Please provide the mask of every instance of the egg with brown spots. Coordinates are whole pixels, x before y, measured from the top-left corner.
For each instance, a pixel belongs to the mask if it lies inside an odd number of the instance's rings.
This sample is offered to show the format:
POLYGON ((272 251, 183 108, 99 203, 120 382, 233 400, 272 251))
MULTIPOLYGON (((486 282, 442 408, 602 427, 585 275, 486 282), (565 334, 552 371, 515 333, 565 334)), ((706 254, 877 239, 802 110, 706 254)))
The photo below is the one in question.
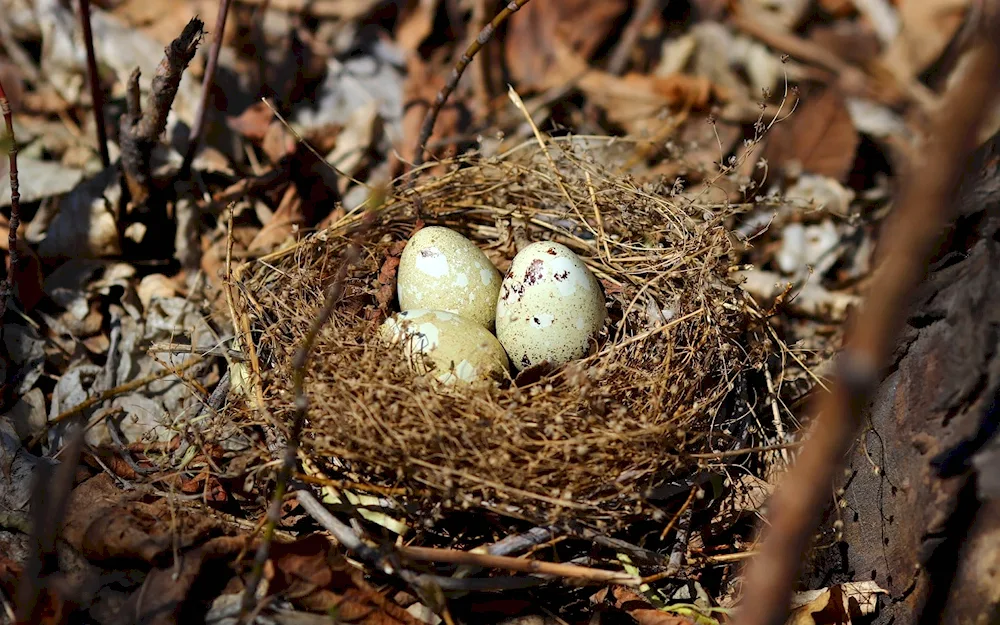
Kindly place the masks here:
POLYGON ((509 373, 509 362, 502 346, 493 334, 478 324, 452 313, 438 310, 409 310, 395 315, 386 320, 379 329, 379 336, 387 345, 400 345, 412 369, 419 374, 430 373, 442 383, 451 384, 459 382, 470 383, 486 379, 501 380, 509 373))
POLYGON ((605 300, 600 283, 579 257, 566 246, 551 242, 536 242, 525 247, 516 255, 502 283, 496 309, 496 334, 515 367, 520 370, 547 362, 551 365, 559 365, 585 356, 601 331, 607 317, 605 300))
POLYGON ((450 312, 470 320, 489 330, 494 329, 494 319, 501 278, 500 274, 481 249, 471 241, 454 230, 438 226, 423 227, 410 238, 401 255, 397 278, 397 293, 401 311, 429 309, 450 312))

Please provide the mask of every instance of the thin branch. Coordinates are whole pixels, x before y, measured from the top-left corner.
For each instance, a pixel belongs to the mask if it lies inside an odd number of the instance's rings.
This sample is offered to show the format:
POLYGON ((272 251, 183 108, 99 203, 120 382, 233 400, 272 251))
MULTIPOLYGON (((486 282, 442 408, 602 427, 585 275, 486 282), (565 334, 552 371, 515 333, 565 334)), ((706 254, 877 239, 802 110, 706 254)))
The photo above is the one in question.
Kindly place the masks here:
POLYGON ((629 58, 638 40, 644 26, 649 22, 656 10, 666 5, 669 0, 640 0, 631 18, 622 33, 611 54, 607 67, 608 74, 621 75, 628 64, 629 58))
POLYGON ((783 479, 768 505, 771 513, 758 556, 750 562, 743 589, 743 601, 736 619, 737 625, 780 625, 785 619, 798 570, 845 455, 860 428, 862 410, 878 381, 878 373, 896 342, 912 292, 926 272, 927 262, 951 213, 950 205, 975 142, 976 134, 996 94, 1000 74, 1000 57, 994 39, 987 36, 970 54, 968 68, 945 93, 920 154, 922 158, 905 173, 897 208, 884 229, 884 238, 880 245, 880 264, 872 280, 866 300, 840 354, 840 366, 830 392, 819 396, 818 415, 796 464, 783 479))
POLYGON ((202 138, 209 99, 217 68, 219 55, 222 45, 227 18, 231 0, 220 0, 213 42, 208 54, 208 58, 203 79, 201 97, 179 176, 183 179, 187 177, 202 138))
POLYGON ((454 67, 449 78, 436 97, 434 102, 424 119, 419 135, 416 152, 411 170, 414 174, 411 178, 409 185, 412 189, 416 174, 424 162, 424 153, 438 116, 443 106, 454 90, 468 65, 481 48, 489 41, 498 27, 511 15, 529 2, 529 0, 511 0, 504 9, 499 12, 493 20, 482 29, 476 38, 466 49, 454 67))
POLYGON ((107 134, 104 115, 103 96, 98 73, 91 23, 90 0, 80 0, 80 19, 87 58, 87 70, 94 112, 98 145, 103 166, 107 169, 111 164, 108 146, 107 134))
MULTIPOLYGON (((241 622, 246 622, 247 617, 254 612, 257 589, 263 576, 263 569, 268 557, 270 545, 280 518, 281 506, 289 480, 295 468, 298 448, 309 405, 304 387, 304 383, 312 350, 319 333, 333 314, 343 293, 348 271, 360 259, 362 238, 375 223, 377 209, 369 208, 356 228, 350 243, 341 255, 339 270, 327 291, 323 307, 313 321, 293 360, 293 382, 295 410, 284 455, 276 480, 274 493, 268 510, 263 539, 258 547, 251 572, 241 602, 241 622)), ((369 201, 372 207, 381 206, 384 196, 372 195, 369 201)))
POLYGON ((168 115, 179 87, 184 71, 194 56, 203 35, 204 22, 194 17, 187 24, 181 34, 165 48, 165 54, 154 74, 145 112, 139 107, 139 69, 133 72, 127 84, 126 103, 126 113, 122 115, 120 122, 121 165, 134 203, 143 204, 148 197, 152 174, 150 160, 153 148, 166 129, 168 115))
MULTIPOLYGON (((18 151, 16 137, 14 132, 12 110, 1 81, 0 84, 0 110, 4 119, 7 134, 10 184, 11 210, 8 239, 10 266, 3 291, 0 295, 0 327, 2 327, 2 318, 6 310, 8 296, 14 297, 15 293, 14 282, 14 274, 19 262, 19 256, 17 250, 17 231, 20 225, 19 182, 16 156, 18 151)), ((0 146, 5 142, 0 141, 0 146)))
POLYGON ((499 569, 538 575, 546 575, 596 583, 608 583, 629 586, 638 586, 641 582, 641 578, 618 571, 612 571, 569 564, 553 563, 530 559, 438 548, 406 546, 396 548, 401 557, 416 561, 439 562, 499 569))

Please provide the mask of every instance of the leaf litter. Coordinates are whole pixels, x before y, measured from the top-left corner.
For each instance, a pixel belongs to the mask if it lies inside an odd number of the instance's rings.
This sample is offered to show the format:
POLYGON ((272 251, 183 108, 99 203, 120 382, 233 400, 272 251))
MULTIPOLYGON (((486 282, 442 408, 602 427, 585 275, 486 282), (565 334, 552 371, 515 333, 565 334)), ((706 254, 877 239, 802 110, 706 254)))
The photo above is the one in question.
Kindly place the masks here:
MULTIPOLYGON (((494 391, 450 398, 415 383, 367 338, 379 318, 392 311, 396 258, 415 225, 406 197, 392 197, 332 325, 324 330, 307 388, 313 407, 296 479, 321 491, 330 510, 353 523, 355 531, 390 550, 396 528, 413 544, 466 551, 551 526, 555 543, 523 547, 534 558, 618 569, 624 552, 651 581, 635 590, 609 586, 596 604, 593 591, 545 581, 545 592, 504 590, 495 611, 475 584, 510 584, 518 576, 439 564, 409 572, 435 583, 406 582, 346 553, 291 499, 264 568, 265 590, 280 598, 257 615, 258 622, 286 622, 306 613, 336 613, 370 623, 440 622, 489 613, 497 622, 551 612, 559 622, 586 622, 595 611, 627 615, 640 622, 722 622, 743 554, 751 552, 750 521, 763 510, 771 479, 795 452, 797 428, 864 280, 892 174, 920 144, 921 120, 942 82, 930 68, 962 67, 950 54, 969 7, 961 0, 933 10, 915 2, 693 2, 695 13, 679 21, 671 2, 639 26, 623 70, 607 67, 638 8, 627 3, 528 2, 481 52, 444 110, 429 147, 439 159, 417 188, 432 218, 469 231, 502 269, 513 251, 517 217, 529 217, 529 233, 571 242, 593 263, 619 313, 617 342, 634 340, 617 359, 595 359, 494 391), (523 96, 534 123, 554 139, 558 173, 528 145, 534 130, 505 97, 508 81, 523 96), (689 390, 656 390, 655 364, 666 357, 698 370, 689 390), (416 396, 423 410, 453 418, 416 428, 405 421, 416 396), (590 368, 596 377, 582 410, 576 395, 590 368), (379 406, 384 430, 377 436, 365 407, 379 406), (696 591, 685 584, 710 568, 718 573, 696 591), (648 402, 680 411, 658 423, 648 402), (677 446, 672 456, 650 432, 662 430, 677 446), (572 410, 601 416, 596 423, 573 423, 572 410), (830 76, 841 66, 853 69, 857 84, 830 76), (553 179, 572 180, 569 205, 553 179), (700 611, 663 609, 697 599, 700 611), (706 492, 705 468, 720 485, 706 492), (441 589, 441 577, 455 580, 460 589, 441 589), (724 456, 755 445, 766 451, 724 456), (827 21, 808 18, 817 5, 827 21)), ((17 295, 25 316, 8 311, 5 321, 3 452, 0 587, 7 606, 25 565, 32 466, 59 461, 62 442, 75 427, 89 428, 64 525, 65 549, 86 564, 83 603, 53 587, 40 590, 52 609, 79 610, 98 622, 115 622, 119 608, 166 622, 235 622, 292 409, 288 364, 336 268, 336 251, 369 195, 412 161, 423 116, 465 45, 491 16, 489 2, 411 2, 394 14, 369 3, 234 2, 213 101, 220 114, 195 165, 195 185, 176 180, 205 69, 201 50, 183 73, 149 162, 151 201, 136 203, 118 164, 103 172, 98 160, 77 15, 61 3, 3 0, 2 67, 17 67, 26 87, 16 101, 15 124, 26 139, 20 185, 39 292, 32 304, 28 280, 17 295), (264 405, 242 396, 236 373, 261 385, 264 405), (176 239, 172 220, 186 201, 197 211, 176 239)), ((214 15, 215 3, 100 3, 91 11, 110 121, 126 111, 129 73, 138 65, 146 98, 165 50, 195 12, 214 15)), ((815 591, 791 620, 848 623, 875 610, 880 588, 859 582, 815 591)))

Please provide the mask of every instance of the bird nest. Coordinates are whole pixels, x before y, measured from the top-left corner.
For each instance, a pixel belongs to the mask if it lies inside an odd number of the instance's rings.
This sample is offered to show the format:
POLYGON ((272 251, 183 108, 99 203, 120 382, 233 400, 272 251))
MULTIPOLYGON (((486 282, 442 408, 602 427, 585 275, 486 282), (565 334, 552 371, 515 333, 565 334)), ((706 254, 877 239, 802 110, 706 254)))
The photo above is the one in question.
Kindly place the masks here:
POLYGON ((761 314, 730 275, 736 260, 728 228, 737 209, 679 198, 669 186, 636 183, 596 162, 596 144, 578 139, 554 140, 547 153, 532 142, 497 158, 470 158, 449 164, 446 172, 382 203, 372 221, 355 211, 291 247, 240 267, 234 308, 244 348, 252 346, 245 403, 236 418, 267 420, 266 428, 287 435, 296 412, 294 360, 332 288, 340 292, 331 316, 322 326, 312 346, 302 385, 308 404, 299 456, 304 470, 320 483, 349 489, 362 502, 414 518, 458 508, 481 508, 538 523, 580 522, 607 529, 656 512, 650 494, 667 482, 689 475, 714 454, 750 445, 744 399, 775 345, 766 339, 761 314), (378 326, 395 311, 395 269, 406 239, 423 225, 442 225, 460 232, 477 244, 503 274, 525 241, 552 240, 568 246, 582 258, 604 287, 609 316, 592 354, 553 370, 527 369, 506 382, 443 386, 413 372, 400 351, 377 340, 378 326), (352 242, 361 253, 344 254, 352 242))

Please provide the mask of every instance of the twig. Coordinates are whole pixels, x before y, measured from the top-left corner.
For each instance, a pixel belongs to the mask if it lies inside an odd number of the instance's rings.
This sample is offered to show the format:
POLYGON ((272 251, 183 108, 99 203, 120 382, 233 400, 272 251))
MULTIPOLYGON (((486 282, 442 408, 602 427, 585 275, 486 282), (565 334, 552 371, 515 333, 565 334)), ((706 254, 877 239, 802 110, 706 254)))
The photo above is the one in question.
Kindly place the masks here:
POLYGON ((433 584, 442 590, 455 591, 472 591, 518 589, 538 585, 540 580, 517 578, 473 579, 459 579, 427 574, 416 573, 399 567, 377 550, 364 543, 351 528, 332 515, 309 491, 299 490, 294 494, 300 504, 312 518, 331 534, 340 544, 376 569, 388 574, 396 574, 405 581, 411 584, 419 594, 433 584))
POLYGON ((638 586, 641 582, 641 578, 618 571, 612 571, 568 564, 553 563, 529 559, 455 550, 424 547, 403 546, 397 548, 398 553, 405 558, 418 561, 439 562, 500 569, 539 575, 550 575, 558 577, 598 583, 611 583, 629 586, 638 586))
POLYGON ((166 129, 168 115, 180 84, 183 72, 193 58, 202 37, 204 24, 199 18, 192 18, 178 37, 165 48, 165 56, 158 66, 154 75, 145 113, 140 106, 139 83, 139 69, 134 70, 128 81, 126 99, 126 113, 122 115, 120 122, 121 163, 132 199, 137 204, 143 204, 148 197, 151 178, 151 153, 160 136, 166 129))
POLYGON ((231 0, 220 0, 213 42, 209 52, 202 85, 202 94, 179 175, 182 179, 187 178, 202 137, 209 99, 218 63, 218 59, 223 40, 224 32, 231 0))
POLYGON ((418 138, 416 152, 411 169, 412 174, 408 186, 411 190, 415 182, 416 173, 424 162, 424 155, 427 143, 432 133, 437 118, 443 106, 456 87, 462 75, 472 59, 491 38, 498 27, 511 15, 529 2, 529 0, 510 0, 504 9, 499 12, 493 20, 482 29, 475 39, 466 49, 452 70, 451 74, 445 84, 436 96, 435 100, 424 119, 418 138))
POLYGON ((34 445, 39 443, 41 439, 52 426, 71 418, 109 399, 138 389, 153 382, 171 375, 181 373, 203 361, 201 356, 196 355, 177 367, 166 368, 146 376, 117 386, 93 395, 74 407, 66 410, 47 422, 42 431, 35 435, 30 444, 34 445))
POLYGON ((111 164, 107 141, 107 134, 104 116, 103 97, 98 72, 91 25, 90 0, 80 0, 80 19, 87 58, 87 68, 94 113, 97 135, 98 145, 103 166, 107 169, 111 164))
MULTIPOLYGON (((312 350, 319 333, 332 315, 343 293, 348 271, 360 259, 362 237, 374 225, 376 212, 371 207, 356 228, 351 242, 342 254, 337 275, 327 291, 323 307, 313 321, 293 360, 293 389, 295 400, 295 411, 283 459, 276 480, 274 495, 268 510, 263 539, 259 545, 242 600, 240 622, 246 622, 246 618, 251 614, 256 603, 256 592, 261 580, 276 526, 280 520, 281 506, 288 482, 295 466, 299 442, 309 405, 304 388, 304 382, 312 350)), ((372 195, 370 206, 380 206, 384 198, 372 195)))
POLYGON ((940 107, 932 122, 921 157, 905 175, 898 206, 887 225, 881 247, 881 265, 873 277, 867 297, 840 356, 840 366, 830 392, 819 396, 818 415, 796 464, 782 480, 768 507, 772 511, 758 557, 751 559, 743 589, 743 602, 736 619, 737 625, 779 625, 784 621, 800 564, 819 519, 831 485, 860 426, 862 408, 878 381, 877 375, 895 343, 909 298, 926 271, 927 261, 950 214, 949 203, 954 194, 981 123, 997 93, 997 83, 1000 78, 1000 59, 994 38, 987 36, 970 53, 968 68, 942 97, 940 107))
POLYGON ((6 310, 8 296, 13 297, 15 293, 13 276, 19 263, 19 256, 17 250, 17 231, 20 225, 20 214, 18 173, 16 156, 18 149, 14 131, 11 107, 1 81, 0 84, 0 110, 3 116, 9 141, 8 152, 10 184, 11 210, 8 238, 8 246, 10 262, 10 269, 7 274, 5 285, 0 293, 0 321, 6 310))
POLYGON ((665 5, 669 0, 641 0, 622 33, 611 54, 607 67, 608 74, 621 75, 628 63, 629 57, 637 42, 644 26, 648 23, 657 9, 665 5))

